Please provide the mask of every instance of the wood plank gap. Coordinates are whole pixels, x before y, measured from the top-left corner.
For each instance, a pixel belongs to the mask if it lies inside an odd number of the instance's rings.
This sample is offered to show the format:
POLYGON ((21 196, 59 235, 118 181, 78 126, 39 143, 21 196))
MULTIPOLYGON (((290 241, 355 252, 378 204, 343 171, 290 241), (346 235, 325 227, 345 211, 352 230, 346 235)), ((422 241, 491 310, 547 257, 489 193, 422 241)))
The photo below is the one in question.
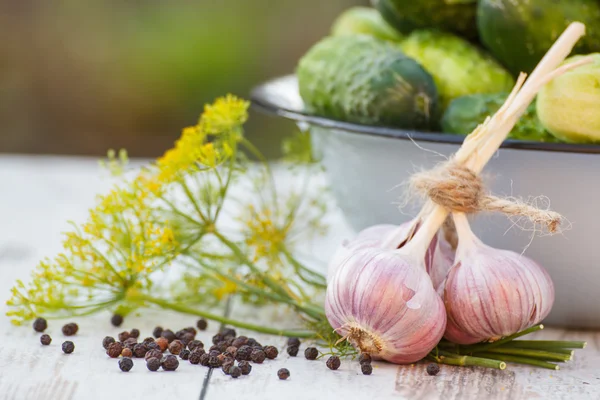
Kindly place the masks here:
MULTIPOLYGON (((200 393, 199 400, 206 400, 206 398, 211 377, 212 377, 213 368, 209 368, 209 370, 204 379, 202 388, 200 393)), ((231 297, 228 297, 227 300, 223 316, 227 318, 230 316, 231 306, 232 302, 231 301, 231 297)), ((219 331, 225 326, 222 322, 219 326, 219 331)))

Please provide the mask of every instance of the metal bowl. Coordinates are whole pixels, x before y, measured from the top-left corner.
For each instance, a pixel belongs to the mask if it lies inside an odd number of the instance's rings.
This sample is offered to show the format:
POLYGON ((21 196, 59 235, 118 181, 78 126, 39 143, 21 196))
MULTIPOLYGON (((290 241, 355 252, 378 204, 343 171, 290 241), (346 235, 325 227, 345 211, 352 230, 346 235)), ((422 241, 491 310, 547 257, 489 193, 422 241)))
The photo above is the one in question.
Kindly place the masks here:
MULTIPOLYGON (((534 232, 518 228, 505 216, 484 214, 473 217, 473 229, 483 241, 495 247, 523 252, 544 266, 553 278, 556 291, 556 300, 553 310, 545 321, 550 324, 573 327, 600 328, 600 198, 600 146, 507 140, 485 170, 491 189, 495 194, 517 196, 526 199, 542 195, 551 200, 551 208, 567 218, 571 227, 561 235, 534 238, 534 232)), ((302 129, 310 129, 315 150, 325 166, 331 188, 338 203, 351 226, 358 230, 374 224, 387 223, 401 223, 410 219, 416 214, 417 205, 399 210, 397 204, 402 194, 401 184, 417 169, 431 167, 456 151, 464 138, 458 135, 414 131, 353 124, 310 115, 304 112, 295 76, 290 75, 267 82, 253 90, 251 97, 254 109, 296 121, 302 129)))

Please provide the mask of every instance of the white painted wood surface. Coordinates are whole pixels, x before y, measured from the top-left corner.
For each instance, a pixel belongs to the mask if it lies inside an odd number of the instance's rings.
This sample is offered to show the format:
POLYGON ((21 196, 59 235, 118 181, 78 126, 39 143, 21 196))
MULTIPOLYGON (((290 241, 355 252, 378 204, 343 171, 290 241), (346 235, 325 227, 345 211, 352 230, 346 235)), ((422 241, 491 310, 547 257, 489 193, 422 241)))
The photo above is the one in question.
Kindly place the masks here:
MULTIPOLYGON (((51 321, 48 333, 54 338, 51 346, 44 347, 39 344, 39 336, 29 327, 13 328, 4 314, 6 307, 2 305, 0 320, 0 399, 43 399, 47 400, 70 399, 201 399, 305 399, 482 399, 600 399, 600 332, 566 331, 562 329, 547 329, 536 334, 534 338, 588 340, 588 348, 577 351, 575 360, 563 366, 558 372, 511 365, 504 371, 442 366, 439 376, 431 377, 424 372, 425 364, 405 367, 376 362, 372 376, 362 376, 356 362, 343 362, 339 371, 328 371, 324 360, 308 361, 303 357, 289 358, 283 349, 284 339, 253 335, 263 343, 274 343, 280 348, 280 358, 254 366, 251 375, 234 380, 217 370, 208 376, 208 369, 181 361, 178 371, 153 373, 147 370, 143 361, 137 360, 131 372, 123 373, 118 369, 117 360, 108 358, 100 345, 104 335, 115 335, 124 329, 140 328, 142 338, 150 336, 152 328, 159 323, 177 329, 195 324, 193 318, 168 312, 150 311, 139 317, 129 317, 120 329, 110 326, 108 314, 76 319, 80 332, 72 339, 77 347, 72 355, 64 355, 59 348, 65 339, 59 330, 63 322, 51 321), (289 381, 279 381, 275 372, 283 366, 292 371, 289 381)), ((66 220, 82 221, 97 192, 105 190, 110 186, 109 179, 103 178, 94 159, 0 155, 0 299, 3 304, 16 278, 26 279, 31 269, 41 257, 54 254, 59 248, 61 231, 67 228, 66 220)), ((335 244, 347 229, 344 223, 339 219, 330 238, 317 244, 320 251, 335 244)), ((199 333, 199 338, 206 343, 218 327, 211 323, 208 331, 199 333)))

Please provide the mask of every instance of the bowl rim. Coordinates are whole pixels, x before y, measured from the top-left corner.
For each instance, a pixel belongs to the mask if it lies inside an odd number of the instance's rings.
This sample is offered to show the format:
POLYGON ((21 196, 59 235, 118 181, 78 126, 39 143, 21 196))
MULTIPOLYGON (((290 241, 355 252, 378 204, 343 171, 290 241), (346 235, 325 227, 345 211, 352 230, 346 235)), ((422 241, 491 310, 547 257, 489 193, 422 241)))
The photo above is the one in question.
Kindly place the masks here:
MULTIPOLYGON (((296 77, 293 73, 268 80, 256 86, 251 90, 250 97, 252 108, 263 113, 277 116, 297 122, 304 123, 320 127, 395 139, 461 145, 465 136, 438 132, 429 132, 377 126, 359 124, 347 122, 309 114, 303 111, 301 107, 292 106, 294 98, 299 98, 296 77), (289 90, 283 92, 279 90, 275 93, 276 88, 281 88, 282 84, 289 86, 289 90)), ((502 143, 501 148, 524 150, 589 154, 600 154, 600 145, 586 144, 552 143, 507 139, 502 143)))

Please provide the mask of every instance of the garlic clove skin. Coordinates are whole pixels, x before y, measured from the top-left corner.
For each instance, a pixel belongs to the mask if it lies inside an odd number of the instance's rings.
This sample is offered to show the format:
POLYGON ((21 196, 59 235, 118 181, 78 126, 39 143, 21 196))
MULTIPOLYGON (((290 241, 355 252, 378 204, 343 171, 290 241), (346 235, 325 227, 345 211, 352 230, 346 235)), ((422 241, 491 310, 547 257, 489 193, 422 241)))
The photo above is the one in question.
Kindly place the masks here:
POLYGON ((362 352, 368 352, 371 356, 399 364, 413 363, 425 357, 437 344, 445 331, 446 317, 444 306, 440 297, 436 292, 421 260, 391 250, 379 249, 363 249, 354 252, 340 265, 328 286, 326 295, 325 310, 329 322, 334 329, 362 352))
MULTIPOLYGON (((369 248, 389 249, 393 249, 397 248, 407 240, 415 221, 413 220, 400 225, 382 224, 369 227, 359 232, 355 239, 343 243, 339 246, 328 264, 327 273, 327 283, 331 278, 343 261, 356 251, 369 248)), ((454 250, 451 245, 445 238, 441 229, 433 239, 425 258, 426 270, 430 275, 435 289, 438 288, 442 283, 453 264, 454 258, 454 250)))
POLYGON ((520 254, 511 251, 494 249, 473 236, 458 246, 455 264, 449 272, 443 288, 443 297, 447 313, 448 321, 444 338, 458 344, 471 344, 484 341, 493 341, 516 333, 541 322, 551 310, 554 300, 554 288, 551 278, 543 268, 532 260, 520 254))

